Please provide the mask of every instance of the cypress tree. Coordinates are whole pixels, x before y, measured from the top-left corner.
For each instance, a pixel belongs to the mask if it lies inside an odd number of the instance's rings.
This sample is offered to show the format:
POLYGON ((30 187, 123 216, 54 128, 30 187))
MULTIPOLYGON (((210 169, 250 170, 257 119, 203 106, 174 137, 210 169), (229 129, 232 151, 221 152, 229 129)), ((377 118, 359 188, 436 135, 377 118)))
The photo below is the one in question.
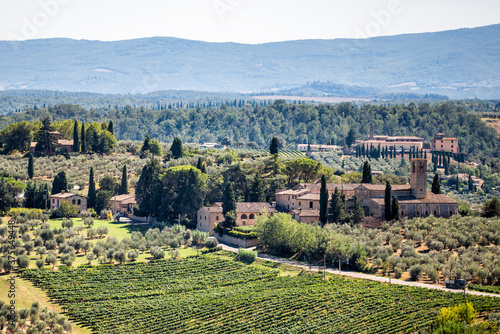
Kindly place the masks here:
POLYGON ((363 166, 363 174, 361 183, 372 183, 372 177, 370 164, 366 160, 363 166))
POLYGON ((427 151, 424 151, 424 159, 427 159, 427 151))
POLYGON ((35 208, 35 199, 36 187, 36 183, 33 181, 28 181, 27 184, 26 189, 24 193, 24 207, 27 208, 35 208))
POLYGON ((278 154, 279 152, 279 144, 278 139, 277 137, 273 137, 270 144, 270 153, 271 155, 278 154))
POLYGON ((354 224, 358 224, 361 223, 361 222, 364 217, 364 211, 361 205, 361 201, 358 197, 357 195, 354 196, 353 205, 353 213, 352 217, 353 221, 354 224))
POLYGON ((474 188, 473 182, 471 174, 469 174, 468 181, 468 188, 470 192, 473 192, 474 188))
POLYGON ((180 158, 183 156, 183 147, 181 139, 179 137, 175 137, 172 144, 171 149, 172 155, 175 159, 180 158))
POLYGON ((78 121, 75 120, 74 122, 73 137, 73 152, 79 152, 80 150, 79 138, 78 131, 78 121))
POLYGON ((334 223, 338 223, 344 220, 345 212, 345 204, 343 199, 337 187, 331 197, 330 204, 328 211, 328 218, 329 222, 334 223))
POLYGON ((65 171, 60 171, 54 178, 52 185, 52 190, 51 195, 57 194, 64 190, 65 191, 69 190, 68 189, 68 185, 65 171))
POLYGON ((456 191, 458 192, 460 188, 460 180, 458 175, 458 171, 457 173, 456 178, 457 183, 456 181, 456 191))
POLYGON ((128 194, 128 178, 126 165, 124 165, 122 171, 122 177, 121 181, 120 194, 128 194))
POLYGON ((85 125, 86 124, 82 123, 81 132, 81 151, 82 153, 86 153, 86 146, 85 129, 85 125))
POLYGON ((397 196, 393 196, 392 205, 392 218, 395 220, 400 220, 400 211, 398 198, 397 196))
POLYGON ((391 185, 389 181, 387 181, 386 184, 385 194, 384 203, 385 208, 384 206, 385 219, 388 221, 392 220, 392 207, 391 203, 392 199, 392 189, 391 185))
POLYGON ((201 157, 199 157, 197 163, 196 168, 200 170, 201 171, 203 166, 201 157))
POLYGON ((442 166, 442 152, 438 153, 438 165, 441 166, 442 166))
POLYGON ((141 152, 149 151, 150 149, 150 140, 151 142, 150 135, 147 133, 146 132, 145 138, 143 142, 143 144, 141 148, 141 152))
POLYGON ((114 127, 113 122, 111 119, 108 125, 108 129, 107 129, 114 137, 114 127))
POLYGON ((263 182, 259 172, 257 172, 252 183, 251 188, 249 192, 249 201, 252 202, 265 202, 266 198, 265 193, 263 182))
POLYGON ((201 169, 202 173, 207 174, 207 170, 206 169, 205 164, 203 164, 201 169))
POLYGON ((234 191, 233 186, 231 182, 228 182, 224 191, 223 198, 222 206, 223 210, 223 215, 225 216, 228 212, 235 211, 236 209, 236 203, 234 191))
POLYGON ((33 154, 30 152, 28 156, 28 175, 29 179, 33 179, 34 175, 34 161, 33 154))
POLYGON ((328 211, 327 213, 328 205, 328 199, 329 197, 327 188, 326 184, 326 180, 323 174, 321 178, 320 199, 320 203, 319 201, 320 207, 320 217, 319 217, 321 224, 325 225, 327 222, 327 217, 328 211))
POLYGON ((440 194, 441 193, 440 186, 440 182, 439 177, 437 173, 435 173, 435 174, 431 188, 432 193, 436 194, 440 194))
POLYGON ((96 202, 96 194, 94 176, 94 170, 92 166, 90 169, 89 180, 89 184, 87 198, 88 196, 87 203, 87 207, 90 208, 95 208, 96 202))

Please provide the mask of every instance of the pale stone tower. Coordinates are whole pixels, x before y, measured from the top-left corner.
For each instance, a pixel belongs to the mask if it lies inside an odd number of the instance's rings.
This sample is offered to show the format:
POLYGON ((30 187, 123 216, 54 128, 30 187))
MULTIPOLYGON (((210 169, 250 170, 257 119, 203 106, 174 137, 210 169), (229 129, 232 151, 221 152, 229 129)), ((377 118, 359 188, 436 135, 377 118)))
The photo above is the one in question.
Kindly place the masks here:
POLYGON ((410 165, 411 170, 410 171, 410 178, 411 194, 417 199, 422 199, 426 198, 427 190, 427 160, 420 158, 416 158, 411 160, 410 165))

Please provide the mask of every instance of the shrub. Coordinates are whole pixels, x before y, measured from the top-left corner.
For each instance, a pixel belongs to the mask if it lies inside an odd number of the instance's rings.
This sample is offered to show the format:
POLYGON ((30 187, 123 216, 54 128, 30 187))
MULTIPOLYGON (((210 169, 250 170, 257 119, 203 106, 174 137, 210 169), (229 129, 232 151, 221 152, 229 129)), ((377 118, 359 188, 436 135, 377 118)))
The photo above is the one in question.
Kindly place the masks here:
POLYGON ((205 247, 210 248, 208 249, 216 248, 218 246, 218 242, 216 238, 208 238, 205 242, 205 247))
POLYGON ((257 258, 257 254, 255 251, 247 250, 240 248, 239 251, 239 258, 241 262, 249 263, 253 263, 256 259, 257 258))
POLYGON ((411 280, 416 281, 422 276, 423 268, 421 265, 415 265, 410 268, 410 276, 411 280))

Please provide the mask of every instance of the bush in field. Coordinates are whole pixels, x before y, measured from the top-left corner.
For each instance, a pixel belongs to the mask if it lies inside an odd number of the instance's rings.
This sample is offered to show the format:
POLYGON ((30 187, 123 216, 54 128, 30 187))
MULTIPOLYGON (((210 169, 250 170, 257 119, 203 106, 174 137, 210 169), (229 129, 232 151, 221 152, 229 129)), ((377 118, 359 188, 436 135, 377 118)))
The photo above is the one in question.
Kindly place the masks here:
POLYGON ((248 250, 242 249, 244 248, 239 248, 239 258, 241 262, 249 263, 253 263, 256 259, 257 257, 257 253, 254 251, 248 250))
POLYGON ((196 230, 195 229, 192 233, 192 241, 193 245, 195 245, 204 244, 208 237, 208 234, 209 233, 196 230))
POLYGON ((205 247, 210 248, 208 249, 215 248, 218 246, 218 242, 216 238, 207 238, 209 239, 205 241, 205 247))
POLYGON ((165 256, 165 254, 162 248, 158 246, 155 246, 150 249, 150 253, 153 257, 155 259, 163 259, 165 256))

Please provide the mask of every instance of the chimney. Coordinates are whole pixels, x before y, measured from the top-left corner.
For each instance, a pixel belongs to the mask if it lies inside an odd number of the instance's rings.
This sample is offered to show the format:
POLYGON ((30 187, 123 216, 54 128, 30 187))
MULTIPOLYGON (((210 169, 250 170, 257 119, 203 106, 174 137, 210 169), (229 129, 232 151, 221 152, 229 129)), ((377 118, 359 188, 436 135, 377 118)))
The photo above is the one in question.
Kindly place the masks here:
POLYGON ((65 192, 65 190, 61 190, 61 194, 64 194, 65 192))

